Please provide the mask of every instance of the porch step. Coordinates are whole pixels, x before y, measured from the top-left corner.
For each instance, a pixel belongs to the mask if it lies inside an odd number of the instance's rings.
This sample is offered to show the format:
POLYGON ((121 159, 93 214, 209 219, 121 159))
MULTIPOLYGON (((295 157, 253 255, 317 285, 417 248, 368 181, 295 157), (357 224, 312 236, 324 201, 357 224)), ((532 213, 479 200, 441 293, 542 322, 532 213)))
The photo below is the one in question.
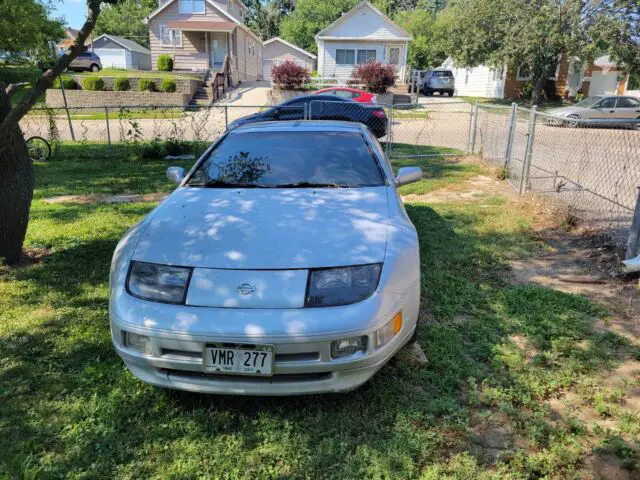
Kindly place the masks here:
POLYGON ((192 106, 198 106, 209 105, 213 103, 213 95, 211 87, 211 84, 213 76, 211 70, 207 70, 202 84, 198 88, 192 97, 190 104, 192 106))

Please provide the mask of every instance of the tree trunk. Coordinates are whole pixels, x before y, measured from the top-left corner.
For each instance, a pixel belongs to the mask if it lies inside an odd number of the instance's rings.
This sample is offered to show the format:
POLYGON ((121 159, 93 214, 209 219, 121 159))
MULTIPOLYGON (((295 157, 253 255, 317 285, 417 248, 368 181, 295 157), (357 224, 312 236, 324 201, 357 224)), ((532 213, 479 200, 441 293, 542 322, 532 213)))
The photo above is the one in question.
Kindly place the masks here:
MULTIPOLYGON (((28 153, 26 144, 18 125, 14 125, 3 131, 3 137, 0 144, 0 259, 4 258, 9 265, 16 264, 21 258, 23 244, 27 228, 30 208, 33 194, 34 180, 33 165, 28 153)), ((10 111, 10 101, 3 88, 0 86, 0 124, 10 111)))
POLYGON ((543 98, 542 92, 543 92, 547 79, 548 75, 546 73, 542 73, 535 81, 533 85, 532 100, 532 104, 539 106, 542 104, 543 98))

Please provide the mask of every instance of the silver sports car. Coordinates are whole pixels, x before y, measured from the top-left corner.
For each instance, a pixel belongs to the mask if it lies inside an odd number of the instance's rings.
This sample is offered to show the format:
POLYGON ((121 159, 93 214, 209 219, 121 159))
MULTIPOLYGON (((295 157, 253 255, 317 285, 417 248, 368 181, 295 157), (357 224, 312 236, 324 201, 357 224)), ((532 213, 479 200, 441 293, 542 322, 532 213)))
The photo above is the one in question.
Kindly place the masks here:
POLYGON ((358 123, 299 121, 248 124, 228 132, 209 149, 186 176, 182 168, 169 168, 168 177, 180 185, 168 198, 123 237, 114 253, 110 276, 110 323, 114 347, 134 375, 146 382, 163 387, 200 392, 263 395, 286 395, 352 390, 368 380, 414 335, 420 302, 420 263, 417 233, 405 211, 396 187, 422 178, 419 167, 403 167, 395 176, 379 142, 366 127, 358 123))
POLYGON ((636 125, 640 125, 640 99, 627 96, 590 96, 575 104, 570 106, 551 109, 545 112, 546 114, 567 119, 564 123, 570 126, 577 126, 581 123, 580 120, 597 120, 608 120, 612 119, 629 120, 636 125))

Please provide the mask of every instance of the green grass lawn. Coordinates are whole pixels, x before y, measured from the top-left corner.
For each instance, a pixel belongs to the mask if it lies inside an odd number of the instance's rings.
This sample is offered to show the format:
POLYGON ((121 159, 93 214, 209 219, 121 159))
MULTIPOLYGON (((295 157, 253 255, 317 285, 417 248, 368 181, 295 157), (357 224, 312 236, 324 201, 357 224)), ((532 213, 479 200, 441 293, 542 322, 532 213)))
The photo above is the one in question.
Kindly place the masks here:
MULTIPOLYGON (((636 416, 619 421, 624 431, 589 432, 577 419, 556 419, 543 401, 562 392, 597 385, 598 375, 629 355, 637 355, 620 336, 595 330, 594 322, 607 314, 601 307, 583 298, 536 286, 510 285, 508 259, 533 257, 546 247, 531 237, 531 218, 513 211, 501 197, 479 198, 469 202, 407 205, 407 212, 420 232, 423 316, 418 339, 430 362, 415 367, 397 357, 363 387, 349 394, 286 398, 249 398, 199 395, 161 390, 141 383, 128 373, 111 347, 107 306, 109 261, 119 238, 156 205, 148 203, 122 204, 47 204, 41 199, 50 195, 165 191, 172 188, 163 175, 168 162, 158 159, 143 161, 125 147, 108 157, 102 145, 88 149, 64 147, 56 161, 36 166, 36 191, 26 245, 33 252, 47 252, 40 262, 11 269, 0 266, 0 478, 126 478, 387 479, 583 478, 585 456, 602 449, 627 458, 630 469, 637 465, 637 447, 624 438, 640 434, 640 422, 636 416), (498 418, 517 440, 492 463, 475 427, 498 418), (523 340, 537 352, 531 357, 521 349, 523 340)), ((419 191, 425 193, 483 171, 481 166, 460 163, 443 156, 421 161, 428 174, 419 191)), ((617 419, 614 400, 605 397, 603 411, 617 419)))

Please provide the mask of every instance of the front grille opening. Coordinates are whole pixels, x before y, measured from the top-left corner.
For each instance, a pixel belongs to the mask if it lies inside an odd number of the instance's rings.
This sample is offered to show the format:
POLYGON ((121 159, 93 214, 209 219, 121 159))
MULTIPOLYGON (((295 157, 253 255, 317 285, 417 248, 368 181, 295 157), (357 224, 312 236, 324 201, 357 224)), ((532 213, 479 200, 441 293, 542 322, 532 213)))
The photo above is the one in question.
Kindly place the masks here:
POLYGON ((320 372, 297 374, 276 374, 271 377, 263 377, 235 375, 219 374, 204 372, 198 372, 168 369, 164 369, 171 379, 172 375, 177 380, 180 378, 187 378, 209 380, 213 380, 217 382, 221 382, 236 383, 241 382, 245 383, 268 384, 298 383, 322 381, 332 378, 332 372, 320 372))
POLYGON ((165 357, 166 356, 178 358, 201 359, 202 357, 202 351, 193 352, 195 351, 176 350, 178 349, 161 348, 161 356, 165 357))
POLYGON ((320 352, 309 352, 307 353, 300 353, 280 354, 276 354, 275 359, 276 363, 304 362, 312 362, 320 360, 320 352))

